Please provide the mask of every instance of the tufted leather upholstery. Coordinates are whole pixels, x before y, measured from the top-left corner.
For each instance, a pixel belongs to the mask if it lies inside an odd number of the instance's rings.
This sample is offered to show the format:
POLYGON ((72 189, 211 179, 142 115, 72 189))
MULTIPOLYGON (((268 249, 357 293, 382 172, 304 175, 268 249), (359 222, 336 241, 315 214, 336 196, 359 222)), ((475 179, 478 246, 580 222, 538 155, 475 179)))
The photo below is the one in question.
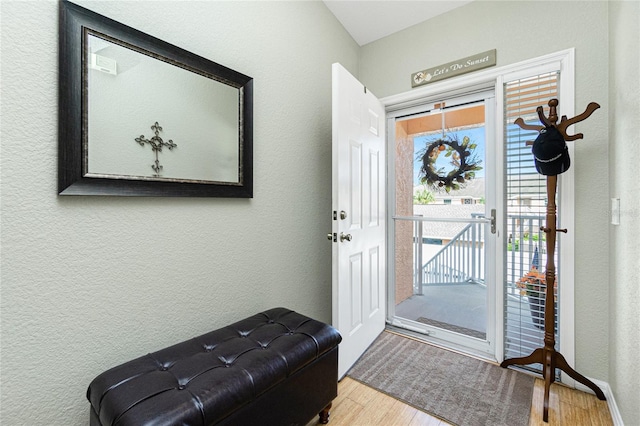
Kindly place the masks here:
MULTIPOLYGON (((258 398, 268 402, 272 408, 285 396, 278 391, 278 385, 285 386, 290 378, 295 378, 286 390, 286 400, 299 392, 313 392, 318 385, 319 398, 310 408, 317 413, 335 397, 337 390, 337 370, 334 365, 341 336, 334 328, 285 308, 275 308, 217 330, 136 359, 106 371, 94 379, 88 388, 87 397, 91 404, 92 424, 105 426, 126 425, 213 425, 230 418, 243 418, 239 413, 258 398), (325 366, 315 372, 311 371, 316 364, 325 366), (326 383, 306 383, 312 380, 326 383), (322 379, 328 373, 329 377, 322 379)), ((287 401, 283 401, 279 409, 286 407, 287 401)), ((313 412, 307 415, 307 421, 313 417, 313 412)))

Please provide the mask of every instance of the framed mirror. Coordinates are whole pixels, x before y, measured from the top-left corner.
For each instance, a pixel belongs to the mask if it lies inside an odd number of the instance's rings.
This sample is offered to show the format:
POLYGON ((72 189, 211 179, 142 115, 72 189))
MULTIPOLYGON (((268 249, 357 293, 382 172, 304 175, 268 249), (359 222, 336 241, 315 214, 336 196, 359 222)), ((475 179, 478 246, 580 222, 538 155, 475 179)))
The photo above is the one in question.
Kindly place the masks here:
POLYGON ((234 197, 252 198, 253 194, 253 82, 252 78, 74 4, 65 0, 60 3, 59 148, 58 195, 234 197))

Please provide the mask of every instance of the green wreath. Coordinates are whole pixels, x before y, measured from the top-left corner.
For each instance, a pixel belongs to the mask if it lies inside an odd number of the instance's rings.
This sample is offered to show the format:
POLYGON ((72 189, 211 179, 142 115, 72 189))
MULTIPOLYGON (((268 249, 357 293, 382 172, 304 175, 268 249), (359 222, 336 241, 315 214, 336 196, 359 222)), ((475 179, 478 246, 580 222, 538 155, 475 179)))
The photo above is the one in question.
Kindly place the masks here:
POLYGON ((444 137, 428 143, 424 149, 418 153, 418 159, 423 163, 419 173, 420 182, 437 190, 444 190, 448 193, 452 190, 458 190, 464 187, 466 183, 474 178, 476 171, 482 170, 481 162, 473 152, 478 145, 474 143, 470 143, 470 137, 464 136, 461 144, 457 139, 444 137), (437 158, 444 153, 445 157, 450 157, 454 169, 446 173, 443 167, 435 169, 437 158))

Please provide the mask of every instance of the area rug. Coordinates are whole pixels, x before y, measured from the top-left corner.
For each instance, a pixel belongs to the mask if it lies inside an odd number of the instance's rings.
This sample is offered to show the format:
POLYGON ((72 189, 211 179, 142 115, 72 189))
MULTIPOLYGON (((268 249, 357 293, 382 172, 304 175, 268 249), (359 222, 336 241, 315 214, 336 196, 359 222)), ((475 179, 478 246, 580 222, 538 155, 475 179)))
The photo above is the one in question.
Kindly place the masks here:
POLYGON ((350 377, 445 421, 460 426, 524 426, 528 425, 534 384, 532 376, 443 349, 389 332, 383 332, 348 373, 350 377))

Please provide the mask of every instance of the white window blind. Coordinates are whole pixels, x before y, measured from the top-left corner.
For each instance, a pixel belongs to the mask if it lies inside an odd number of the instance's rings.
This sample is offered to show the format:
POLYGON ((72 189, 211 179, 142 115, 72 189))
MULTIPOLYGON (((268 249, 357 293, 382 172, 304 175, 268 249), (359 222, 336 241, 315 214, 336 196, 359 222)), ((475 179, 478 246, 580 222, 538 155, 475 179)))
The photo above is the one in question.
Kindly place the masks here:
MULTIPOLYGON (((537 272, 544 276, 546 259, 546 235, 539 228, 545 225, 546 203, 546 178, 536 172, 530 145, 526 141, 533 141, 539 133, 522 129, 513 123, 518 118, 522 118, 527 124, 541 125, 536 110, 537 106, 544 106, 544 114, 548 117, 548 100, 559 97, 559 72, 551 72, 504 83, 504 112, 505 168, 507 235, 505 282, 505 358, 528 356, 534 349, 544 346, 544 286, 535 285, 537 272), (526 279, 533 283, 527 286, 526 279)), ((558 246, 555 252, 556 271, 560 270, 558 246)), ((526 367, 541 372, 540 363, 526 367)), ((556 324, 556 342, 559 342, 558 329, 556 324)))

